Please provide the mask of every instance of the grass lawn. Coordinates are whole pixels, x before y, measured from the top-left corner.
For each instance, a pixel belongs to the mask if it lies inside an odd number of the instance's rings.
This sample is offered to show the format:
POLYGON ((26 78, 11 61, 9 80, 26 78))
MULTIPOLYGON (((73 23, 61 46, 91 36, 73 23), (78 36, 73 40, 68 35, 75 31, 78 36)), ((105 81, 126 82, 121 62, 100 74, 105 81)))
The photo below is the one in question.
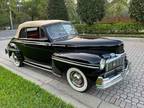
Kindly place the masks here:
POLYGON ((8 70, 0 66, 0 108, 72 108, 74 107, 68 104, 67 104, 60 99, 56 97, 42 89, 38 86, 14 74, 8 70))

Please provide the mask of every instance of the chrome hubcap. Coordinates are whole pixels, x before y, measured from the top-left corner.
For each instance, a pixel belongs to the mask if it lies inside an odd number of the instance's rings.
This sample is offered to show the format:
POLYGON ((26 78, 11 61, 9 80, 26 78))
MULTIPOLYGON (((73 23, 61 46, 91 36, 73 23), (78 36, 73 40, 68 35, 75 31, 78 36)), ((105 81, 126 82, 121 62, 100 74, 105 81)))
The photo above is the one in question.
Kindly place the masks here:
POLYGON ((84 83, 83 77, 81 76, 82 75, 77 72, 71 72, 70 77, 70 79, 73 84, 74 85, 76 85, 74 86, 81 88, 79 87, 83 87, 84 83))

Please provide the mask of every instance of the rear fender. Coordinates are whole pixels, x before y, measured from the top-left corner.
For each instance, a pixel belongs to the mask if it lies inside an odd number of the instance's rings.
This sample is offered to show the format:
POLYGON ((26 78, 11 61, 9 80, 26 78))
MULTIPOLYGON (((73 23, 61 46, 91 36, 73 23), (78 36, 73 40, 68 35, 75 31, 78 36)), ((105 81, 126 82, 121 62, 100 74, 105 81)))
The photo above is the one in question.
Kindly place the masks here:
POLYGON ((15 43, 9 43, 6 49, 6 51, 10 58, 12 54, 12 52, 15 53, 19 60, 23 60, 24 59, 21 52, 18 48, 15 43))

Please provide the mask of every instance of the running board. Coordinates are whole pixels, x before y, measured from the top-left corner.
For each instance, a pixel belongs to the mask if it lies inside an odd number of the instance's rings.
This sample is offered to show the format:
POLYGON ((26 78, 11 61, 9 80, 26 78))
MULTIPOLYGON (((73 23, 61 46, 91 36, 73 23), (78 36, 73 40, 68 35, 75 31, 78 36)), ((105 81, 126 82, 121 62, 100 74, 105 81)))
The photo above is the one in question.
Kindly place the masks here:
POLYGON ((61 75, 57 74, 56 73, 52 71, 52 67, 43 65, 41 64, 39 64, 27 61, 24 61, 23 63, 33 67, 38 68, 42 70, 50 72, 56 76, 59 77, 61 77, 61 75))

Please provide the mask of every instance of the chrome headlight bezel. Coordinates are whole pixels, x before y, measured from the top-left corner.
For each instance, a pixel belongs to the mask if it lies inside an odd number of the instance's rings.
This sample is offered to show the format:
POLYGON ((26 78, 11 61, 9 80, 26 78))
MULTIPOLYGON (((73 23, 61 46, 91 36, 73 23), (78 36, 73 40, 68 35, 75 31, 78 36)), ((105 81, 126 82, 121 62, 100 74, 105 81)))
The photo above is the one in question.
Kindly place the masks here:
POLYGON ((100 64, 100 70, 103 70, 104 69, 106 64, 106 60, 105 59, 101 59, 100 64))

